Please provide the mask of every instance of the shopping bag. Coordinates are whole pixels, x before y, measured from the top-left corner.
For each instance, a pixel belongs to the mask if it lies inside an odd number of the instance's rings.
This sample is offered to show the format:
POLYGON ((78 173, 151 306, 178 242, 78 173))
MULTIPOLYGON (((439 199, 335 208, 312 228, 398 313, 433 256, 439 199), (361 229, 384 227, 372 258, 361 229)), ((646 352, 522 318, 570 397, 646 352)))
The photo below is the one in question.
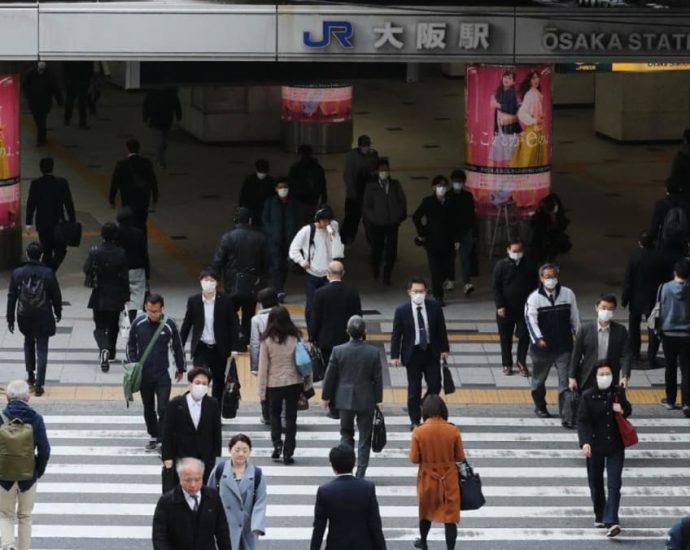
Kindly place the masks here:
POLYGON ((387 442, 387 436, 384 416, 379 407, 376 407, 374 416, 372 434, 372 443, 371 447, 372 451, 378 453, 383 450, 387 442))
POLYGON ((480 476, 474 472, 469 463, 466 460, 457 465, 459 474, 459 480, 461 504, 461 510, 476 510, 482 507, 486 501, 482 491, 482 484, 480 476))
POLYGON ((118 324, 120 337, 124 339, 125 341, 128 340, 130 331, 131 325, 128 312, 125 307, 120 313, 118 324))

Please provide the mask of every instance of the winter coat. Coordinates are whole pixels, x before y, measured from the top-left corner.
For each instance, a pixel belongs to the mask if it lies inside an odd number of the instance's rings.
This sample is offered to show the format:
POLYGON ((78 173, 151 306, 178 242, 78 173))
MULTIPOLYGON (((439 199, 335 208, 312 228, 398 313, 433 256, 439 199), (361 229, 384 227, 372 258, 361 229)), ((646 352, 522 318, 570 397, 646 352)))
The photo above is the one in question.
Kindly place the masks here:
POLYGON ((22 93, 28 102, 31 110, 49 112, 52 106, 52 100, 54 96, 58 104, 63 105, 63 97, 55 76, 53 72, 48 69, 41 73, 35 67, 27 75, 22 85, 22 93))
POLYGON ((673 277, 673 268, 665 255, 650 246, 648 247, 638 247, 630 257, 625 273, 622 297, 622 307, 629 307, 631 312, 648 315, 656 302, 656 296, 659 285, 673 277))
POLYGON ((269 272, 269 253, 265 235, 258 229, 243 223, 238 223, 234 229, 224 234, 217 249, 212 262, 212 266, 215 271, 223 274, 225 292, 232 295, 235 287, 237 275, 241 273, 251 273, 262 281, 256 286, 262 289, 269 272))
POLYGON ((450 201, 455 213, 455 220, 456 228, 460 238, 468 231, 474 229, 475 219, 475 209, 474 198, 472 193, 463 189, 460 192, 452 191, 447 194, 447 199, 450 201))
POLYGON ((56 332, 56 324, 55 317, 60 318, 62 310, 62 298, 59 286, 53 270, 37 261, 28 261, 13 271, 11 275, 7 303, 7 321, 11 326, 15 321, 15 314, 20 296, 22 283, 32 277, 42 280, 46 294, 46 308, 39 315, 31 316, 17 314, 18 327, 23 335, 32 337, 53 336, 56 332))
POLYGON ((660 302, 661 308, 660 318, 661 322, 661 330, 665 336, 676 337, 685 337, 690 336, 690 282, 687 281, 683 282, 674 280, 664 283, 661 292, 660 302))
POLYGON ((315 206, 318 204, 323 204, 327 202, 327 185, 325 175, 325 171, 314 157, 302 158, 296 163, 291 166, 288 176, 290 191, 294 197, 304 204, 315 206))
POLYGON ((449 250, 454 242, 458 242, 457 228, 454 209, 451 201, 447 198, 442 202, 434 194, 424 198, 412 217, 416 228, 417 234, 425 239, 425 247, 429 250, 440 252, 445 252, 449 250))
POLYGON ((278 196, 275 195, 266 201, 263 208, 262 221, 263 229, 267 236, 269 244, 289 246, 298 230, 298 210, 296 201, 289 197, 284 204, 278 196), (283 223, 283 210, 284 212, 284 226, 283 223))
POLYGON ((127 259, 124 249, 112 243, 104 243, 91 249, 84 265, 84 274, 95 272, 96 287, 92 291, 87 307, 99 311, 122 311, 125 303, 129 300, 129 279, 127 259))
POLYGON ((426 420, 412 432, 409 456, 412 463, 419 465, 417 480, 417 491, 419 519, 443 523, 458 523, 460 519, 460 504, 459 477, 456 462, 464 460, 464 449, 459 429, 454 425, 439 417, 434 417, 426 420))
POLYGON ((262 180, 258 178, 257 174, 254 173, 246 177, 240 190, 239 203, 239 207, 244 207, 250 209, 252 213, 252 225, 257 226, 262 226, 262 216, 265 204, 274 194, 275 181, 269 174, 262 180))
POLYGON ((608 455, 618 452, 624 448, 617 423, 614 418, 613 405, 614 396, 618 399, 623 409, 623 416, 627 418, 632 413, 632 407, 626 397, 624 389, 619 386, 611 386, 608 390, 601 391, 596 385, 583 393, 578 407, 577 420, 578 437, 580 447, 589 444, 593 453, 608 455))
POLYGON ((494 267, 492 284, 496 309, 506 308, 506 317, 515 320, 519 319, 524 314, 524 307, 528 297, 539 285, 538 270, 533 263, 524 257, 518 262, 507 257, 498 261, 494 267))
POLYGON ((347 199, 361 199, 362 196, 368 183, 372 179, 372 175, 375 171, 379 156, 377 150, 371 149, 364 155, 358 147, 353 149, 346 155, 343 173, 343 177, 345 184, 347 199))
POLYGON ((293 336, 289 336, 282 345, 269 337, 262 341, 260 347, 258 376, 259 396, 262 401, 266 399, 267 388, 284 387, 303 383, 304 379, 297 370, 295 360, 295 347, 298 340, 293 336))
POLYGON ((374 181, 367 184, 364 194, 363 205, 363 217, 368 223, 378 226, 396 226, 403 222, 407 216, 407 211, 406 196, 400 183, 397 180, 391 179, 387 181, 389 186, 387 194, 380 181, 374 181))
POLYGON ((182 117, 181 107, 176 89, 171 89, 153 90, 147 92, 143 105, 143 119, 150 127, 160 129, 169 130, 173 123, 173 116, 179 122, 182 117))

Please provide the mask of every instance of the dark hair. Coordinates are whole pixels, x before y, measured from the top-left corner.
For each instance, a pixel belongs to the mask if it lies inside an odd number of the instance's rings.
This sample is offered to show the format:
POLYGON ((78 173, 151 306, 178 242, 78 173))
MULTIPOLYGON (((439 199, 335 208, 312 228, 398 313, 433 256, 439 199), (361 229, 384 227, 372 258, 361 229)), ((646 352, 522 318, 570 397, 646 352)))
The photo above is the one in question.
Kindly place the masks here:
POLYGON ((297 338, 301 338, 301 331, 296 327, 292 321, 288 309, 279 305, 272 308, 269 314, 266 328, 261 338, 263 340, 271 339, 281 344, 285 343, 286 339, 290 336, 297 338))
POLYGON ((31 260, 35 260, 38 261, 43 253, 43 249, 41 244, 37 241, 33 241, 27 245, 26 252, 27 257, 31 260))
POLYGON ((433 178, 432 182, 432 186, 435 186, 441 183, 445 183, 446 187, 448 184, 448 180, 445 176, 441 175, 438 175, 433 178))
POLYGON ((264 159, 258 159, 255 163, 255 167, 258 172, 267 173, 269 172, 270 166, 268 161, 264 159))
POLYGON ((609 293, 602 293, 598 298, 594 305, 598 306, 601 302, 613 303, 616 308, 617 306, 617 299, 615 294, 609 293))
POLYGON ((686 279, 690 278, 690 260, 687 258, 681 258, 675 263, 674 268, 674 272, 677 276, 681 278, 686 279))
POLYGON ((132 139, 128 139, 126 142, 126 147, 129 153, 136 154, 138 154, 140 150, 140 144, 138 140, 133 138, 132 139))
POLYGON ((298 146, 297 152, 300 157, 309 157, 313 156, 313 149, 311 145, 307 144, 302 144, 298 146))
POLYGON ((54 166, 54 159, 50 157, 46 157, 41 159, 39 164, 40 168, 42 174, 49 174, 53 172, 54 166))
POLYGON ((440 396, 436 394, 428 394, 424 400, 421 408, 423 421, 430 418, 439 417, 447 421, 448 419, 448 410, 446 404, 440 396))
POLYGON ((666 181, 666 189, 669 194, 674 194, 681 193, 683 189, 683 181, 679 177, 675 176, 669 176, 666 181))
POLYGON ((147 297, 145 301, 145 305, 147 303, 153 305, 160 304, 162 308, 163 306, 164 308, 164 299, 161 294, 154 293, 150 293, 147 297))
POLYGON ((333 220, 335 217, 334 213, 330 206, 326 205, 321 205, 317 210, 314 217, 315 221, 326 220, 333 220))
MULTIPOLYGON (((520 85, 520 95, 523 100, 525 95, 531 87, 531 80, 535 75, 540 78, 539 72, 535 70, 531 70, 528 74, 526 78, 524 79, 520 85)), ((538 90, 541 91, 541 83, 537 87, 538 90)))
POLYGON ((690 128, 686 128, 683 132, 683 135, 682 135, 684 143, 690 143, 690 128))
POLYGON ((228 443, 228 450, 232 449, 238 442, 242 442, 248 445, 251 450, 252 446, 251 438, 244 434, 240 433, 231 437, 228 443))
POLYGON ((133 220, 133 209, 129 206, 122 206, 118 211, 116 217, 117 222, 121 224, 124 222, 126 224, 133 220))
POLYGON ((113 222, 108 222, 102 225, 101 232, 101 236, 104 241, 108 243, 112 243, 117 239, 119 232, 117 225, 113 222))
POLYGON ((359 147, 364 146, 371 146, 371 138, 367 135, 360 135, 358 138, 357 143, 359 147))
POLYGON ((252 216, 252 212, 249 208, 243 207, 239 207, 236 212, 235 223, 239 223, 246 224, 250 221, 252 216))
POLYGON ((277 293, 275 289, 271 287, 267 287, 259 291, 257 295, 257 301, 260 303, 262 308, 271 308, 279 304, 279 301, 277 293))
MULTIPOLYGON (((502 80, 507 76, 511 76, 513 79, 515 81, 515 72, 511 70, 504 70, 501 76, 501 81, 498 86, 495 93, 495 99, 500 103, 502 95, 505 91, 502 80)), ((512 87, 514 88, 515 82, 514 82, 512 87)))
POLYGON ((388 158, 386 157, 380 157, 377 161, 376 166, 377 170, 380 166, 388 166, 390 169, 390 163, 388 158))
POLYGON ((198 276, 198 279, 201 280, 207 277, 210 277, 217 281, 219 281, 219 277, 216 271, 214 270, 210 267, 206 267, 201 270, 198 276))
POLYGON ((516 237, 508 239, 507 245, 507 248, 509 248, 513 245, 520 245, 524 246, 524 243, 521 238, 517 237, 516 237))
POLYGON ((331 449, 329 453, 329 461, 334 471, 338 474, 343 474, 352 472, 356 461, 354 449, 347 445, 339 445, 331 449))
POLYGON ((409 290, 412 288, 413 284, 423 284, 427 289, 428 287, 426 280, 420 277, 414 277, 409 280, 407 289, 409 290))
POLYGON ((653 244, 654 240, 649 234, 646 230, 641 232, 638 238, 638 240, 642 246, 647 247, 651 246, 653 244))
POLYGON ((455 169, 451 174, 451 180, 465 182, 466 180, 466 175, 465 171, 460 169, 455 169))
POLYGON ((594 374, 601 367, 607 367, 611 369, 612 371, 610 363, 607 359, 603 359, 596 361, 596 362, 594 366, 594 374))
POLYGON ((278 185, 279 184, 283 183, 288 185, 289 188, 290 184, 289 179, 287 176, 280 176, 275 179, 275 183, 274 187, 278 185))
POLYGON ((197 376, 202 375, 206 377, 210 383, 211 380, 211 374, 209 370, 205 367, 200 366, 196 366, 188 371, 187 378, 188 382, 192 383, 197 376))

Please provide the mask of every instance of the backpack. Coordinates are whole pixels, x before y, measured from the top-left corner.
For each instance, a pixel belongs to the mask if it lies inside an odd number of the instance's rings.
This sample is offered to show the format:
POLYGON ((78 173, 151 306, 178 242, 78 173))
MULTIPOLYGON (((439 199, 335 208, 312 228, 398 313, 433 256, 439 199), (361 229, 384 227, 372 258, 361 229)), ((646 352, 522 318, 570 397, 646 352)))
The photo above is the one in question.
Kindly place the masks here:
POLYGON ((44 280, 33 275, 20 283, 20 289, 18 303, 18 315, 28 317, 39 315, 47 310, 48 306, 44 280))
MULTIPOLYGON (((220 483, 226 466, 227 462, 226 462, 221 465, 216 466, 215 471, 215 488, 218 492, 220 488, 220 483)), ((255 466, 254 487, 254 500, 256 500, 256 495, 257 491, 262 479, 262 472, 261 467, 255 466)))
POLYGON ((667 243, 677 243, 684 242, 688 235, 689 226, 687 214, 680 206, 674 206, 665 215, 660 231, 661 240, 667 243))
POLYGON ((17 418, 10 420, 4 413, 0 413, 3 422, 0 426, 0 479, 11 481, 23 481, 33 479, 35 468, 34 437, 32 425, 17 418))

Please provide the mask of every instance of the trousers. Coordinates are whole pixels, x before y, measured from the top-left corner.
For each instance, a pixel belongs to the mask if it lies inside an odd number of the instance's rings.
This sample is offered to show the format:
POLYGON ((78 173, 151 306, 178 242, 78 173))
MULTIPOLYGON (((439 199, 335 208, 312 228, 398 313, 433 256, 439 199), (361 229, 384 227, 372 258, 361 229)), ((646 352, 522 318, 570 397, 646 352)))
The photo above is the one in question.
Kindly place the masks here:
POLYGON ((346 445, 354 449, 354 425, 356 419, 358 433, 357 464, 356 477, 364 479, 369 460, 371 445, 374 415, 374 409, 364 411, 340 410, 340 424, 341 444, 346 445))
POLYGON ((441 376, 440 361, 433 356, 430 348, 423 350, 417 345, 413 350, 411 358, 405 366, 407 371, 408 391, 407 401, 408 409, 408 413, 411 423, 418 425, 421 421, 422 377, 424 377, 427 387, 427 394, 439 394, 441 389, 441 376))
POLYGON ((305 300, 305 317, 308 333, 312 335, 311 326, 311 315, 313 304, 314 296, 317 290, 328 283, 327 277, 317 277, 308 273, 305 273, 304 278, 305 300))
POLYGON ((64 260, 66 256, 67 252, 66 246, 55 242, 54 233, 55 227, 51 226, 52 227, 38 229, 38 233, 39 241, 43 249, 42 261, 55 271, 57 271, 64 260))
POLYGON ((624 462, 624 448, 614 453, 606 455, 593 451, 592 456, 586 459, 588 479, 596 522, 602 522, 609 526, 619 523, 620 492, 622 483, 621 479, 624 462), (604 483, 604 470, 606 470, 608 495, 605 494, 604 483))
POLYGON ((21 492, 16 482, 8 491, 0 486, 0 537, 4 548, 16 548, 16 550, 29 550, 31 541, 32 519, 37 483, 33 484, 28 490, 21 492), (15 538, 15 519, 18 526, 18 537, 15 538))
POLYGON ((283 406, 283 402, 285 402, 285 440, 283 446, 283 457, 292 457, 296 446, 296 430, 297 408, 299 398, 303 389, 303 384, 294 384, 292 385, 277 387, 269 387, 267 390, 267 396, 269 401, 271 428, 271 437, 274 448, 281 444, 283 432, 281 417, 283 406))
POLYGON ((666 397, 669 403, 675 403, 676 401, 678 387, 677 378, 677 373, 679 366, 681 373, 681 402, 682 406, 690 406, 690 338, 686 337, 675 337, 663 336, 663 350, 666 361, 665 376, 665 385, 666 397))
POLYGON ((225 374, 227 359, 220 354, 217 346, 210 346, 200 341, 197 346, 194 354, 193 361, 194 366, 201 366, 209 369, 212 376, 212 396, 217 399, 220 404, 225 384, 225 374))
POLYGON ((502 363, 503 366, 513 366, 512 352, 513 334, 518 338, 517 357, 517 361, 525 365, 529 344, 529 335, 526 329, 524 318, 520 317, 513 318, 508 316, 501 318, 497 316, 497 323, 500 340, 502 363))
POLYGON ((171 383, 169 379, 167 381, 153 382, 148 382, 142 381, 140 392, 144 411, 144 418, 148 434, 151 439, 155 439, 160 442, 162 439, 165 411, 169 401, 171 390, 171 383))
POLYGON ((114 357, 116 350, 116 346, 119 329, 119 321, 120 311, 106 311, 93 309, 93 317, 95 325, 94 337, 100 350, 109 350, 110 357, 114 357))
POLYGON ((397 258, 398 246, 398 225, 384 226, 369 224, 369 234, 371 246, 371 260, 374 276, 377 278, 383 261, 383 277, 384 281, 389 281, 397 258))
POLYGON ((456 258, 459 252, 463 280, 464 284, 471 283, 472 267, 472 255, 474 243, 472 230, 470 229, 465 232, 460 241, 460 248, 457 252, 453 246, 450 255, 450 259, 448 279, 452 281, 456 281, 456 258))
MULTIPOLYGON (((635 312, 631 310, 629 314, 629 337, 631 352, 634 357, 640 355, 641 349, 641 335, 640 326, 643 315, 641 312, 635 312)), ((651 367, 653 366, 657 355, 660 344, 660 340, 654 331, 647 329, 648 337, 647 360, 651 367)))
POLYGON ((24 345, 24 351, 26 368, 29 380, 35 380, 35 385, 39 387, 44 387, 47 365, 48 349, 49 336, 43 336, 35 337, 29 336, 25 336, 24 345))
POLYGON ((570 353, 566 352, 561 354, 551 354, 547 353, 531 354, 533 366, 532 376, 531 393, 534 402, 537 409, 546 409, 546 403, 545 398, 546 394, 545 383, 552 366, 556 366, 558 374, 559 408, 559 415, 562 415, 563 401, 564 394, 568 389, 568 365, 570 357, 570 353))
POLYGON ((427 255, 429 267, 431 275, 431 285, 434 298, 443 298, 444 294, 443 283, 449 276, 449 255, 453 252, 453 248, 450 244, 446 247, 440 248, 427 248, 427 255))

